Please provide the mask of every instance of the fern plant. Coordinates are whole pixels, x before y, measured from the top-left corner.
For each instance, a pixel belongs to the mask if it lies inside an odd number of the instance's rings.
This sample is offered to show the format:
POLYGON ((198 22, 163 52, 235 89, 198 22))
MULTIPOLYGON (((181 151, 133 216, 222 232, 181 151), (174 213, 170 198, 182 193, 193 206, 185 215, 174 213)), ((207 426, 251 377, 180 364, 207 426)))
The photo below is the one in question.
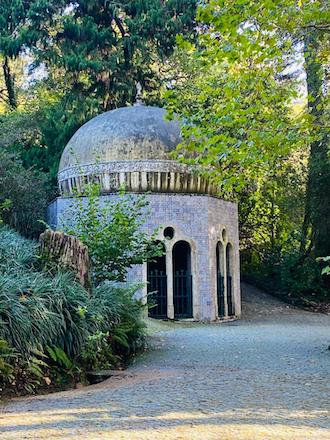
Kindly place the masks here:
POLYGON ((10 382, 15 379, 13 374, 14 370, 13 366, 11 362, 9 362, 18 357, 14 350, 9 345, 6 340, 0 339, 0 392, 3 385, 10 382))

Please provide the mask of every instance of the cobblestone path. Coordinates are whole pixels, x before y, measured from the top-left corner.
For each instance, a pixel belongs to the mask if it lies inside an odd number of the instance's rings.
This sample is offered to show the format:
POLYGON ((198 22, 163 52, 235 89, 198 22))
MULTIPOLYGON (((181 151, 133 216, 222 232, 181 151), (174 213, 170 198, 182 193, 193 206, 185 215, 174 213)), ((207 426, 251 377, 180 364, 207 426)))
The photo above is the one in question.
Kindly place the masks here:
POLYGON ((155 349, 139 358, 126 372, 124 378, 113 378, 96 386, 39 397, 13 400, 3 405, 0 415, 0 439, 62 439, 167 440, 171 439, 192 440, 330 440, 329 407, 329 372, 330 352, 327 348, 330 342, 329 327, 330 317, 293 309, 250 287, 244 287, 244 320, 215 325, 167 323, 158 324, 161 330, 153 336, 155 349))

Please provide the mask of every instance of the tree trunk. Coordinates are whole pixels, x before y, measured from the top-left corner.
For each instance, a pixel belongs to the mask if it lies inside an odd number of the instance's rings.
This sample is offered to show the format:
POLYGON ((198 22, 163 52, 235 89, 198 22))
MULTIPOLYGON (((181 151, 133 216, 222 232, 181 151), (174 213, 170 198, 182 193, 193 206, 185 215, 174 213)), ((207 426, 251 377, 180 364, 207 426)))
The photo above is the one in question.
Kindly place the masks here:
POLYGON ((6 56, 4 60, 3 66, 4 78, 7 91, 8 98, 8 102, 9 106, 13 109, 17 109, 17 103, 14 85, 14 79, 9 66, 9 60, 7 56, 6 56))
POLYGON ((40 255, 46 263, 56 264, 62 267, 72 270, 80 284, 88 290, 91 288, 90 271, 90 261, 87 247, 81 241, 74 237, 58 231, 47 230, 39 236, 40 251, 40 255))
POLYGON ((330 165, 328 144, 329 139, 323 127, 322 115, 323 103, 322 91, 323 83, 323 70, 322 66, 318 60, 319 46, 318 31, 309 30, 304 39, 305 47, 305 64, 308 94, 308 105, 309 111, 313 118, 313 123, 317 137, 311 144, 309 161, 307 186, 306 193, 305 219, 303 227, 301 253, 306 255, 306 248, 308 240, 309 230, 311 229, 310 239, 312 242, 310 248, 314 257, 330 255, 330 165))

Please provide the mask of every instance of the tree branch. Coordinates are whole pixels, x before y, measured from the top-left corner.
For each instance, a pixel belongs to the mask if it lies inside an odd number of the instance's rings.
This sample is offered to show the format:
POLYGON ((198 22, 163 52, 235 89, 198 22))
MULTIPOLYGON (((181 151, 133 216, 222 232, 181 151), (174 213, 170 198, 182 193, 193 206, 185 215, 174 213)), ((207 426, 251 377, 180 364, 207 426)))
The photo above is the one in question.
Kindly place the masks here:
POLYGON ((128 48, 125 41, 125 37, 129 36, 128 35, 125 30, 122 23, 121 19, 115 15, 114 14, 114 19, 117 26, 119 30, 124 41, 123 42, 124 57, 125 61, 125 65, 128 66, 129 64, 129 53, 128 48))
POLYGON ((308 25, 302 26, 302 29, 313 29, 326 32, 330 32, 330 24, 319 25, 313 24, 308 25))

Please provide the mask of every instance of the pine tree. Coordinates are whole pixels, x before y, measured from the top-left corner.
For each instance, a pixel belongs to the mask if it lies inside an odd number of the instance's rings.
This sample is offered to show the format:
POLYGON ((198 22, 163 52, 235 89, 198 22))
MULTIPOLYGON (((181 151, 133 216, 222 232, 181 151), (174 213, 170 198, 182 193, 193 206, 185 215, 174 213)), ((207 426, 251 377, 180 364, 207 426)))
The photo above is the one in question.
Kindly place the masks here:
POLYGON ((49 5, 50 2, 43 0, 35 0, 31 1, 25 0, 2 0, 0 3, 0 57, 2 68, 3 86, 0 92, 0 99, 7 104, 10 109, 15 110, 18 105, 18 100, 15 74, 13 66, 13 61, 17 59, 27 48, 35 43, 39 37, 38 26, 32 30, 29 27, 29 20, 34 17, 41 6, 44 10, 45 5, 49 5))
POLYGON ((163 62, 174 49, 176 34, 193 32, 196 2, 191 0, 173 0, 165 2, 158 0, 142 0, 113 2, 100 0, 82 0, 73 5, 71 1, 58 2, 58 11, 54 16, 50 32, 53 36, 44 35, 44 47, 37 52, 41 61, 46 63, 49 72, 55 81, 60 73, 64 78, 72 96, 79 100, 88 97, 94 97, 100 112, 124 105, 134 100, 136 83, 140 82, 146 91, 152 91, 159 86, 156 65, 163 62))
POLYGON ((184 33, 188 39, 194 32, 194 20, 196 9, 196 0, 171 0, 166 2, 159 0, 110 1, 98 0, 82 0, 76 3, 69 1, 61 1, 51 2, 52 8, 51 14, 45 1, 43 7, 39 5, 39 13, 34 15, 30 13, 30 30, 33 34, 38 34, 38 43, 34 48, 34 53, 38 61, 45 64, 48 73, 47 86, 53 95, 55 104, 46 108, 44 112, 43 135, 43 143, 48 149, 41 151, 36 149, 30 157, 35 156, 39 166, 42 162, 44 171, 50 171, 55 178, 59 157, 66 143, 75 131, 87 120, 101 112, 132 103, 135 99, 137 82, 141 83, 144 91, 146 103, 159 103, 159 90, 161 86, 159 67, 173 51, 177 34, 184 33))

